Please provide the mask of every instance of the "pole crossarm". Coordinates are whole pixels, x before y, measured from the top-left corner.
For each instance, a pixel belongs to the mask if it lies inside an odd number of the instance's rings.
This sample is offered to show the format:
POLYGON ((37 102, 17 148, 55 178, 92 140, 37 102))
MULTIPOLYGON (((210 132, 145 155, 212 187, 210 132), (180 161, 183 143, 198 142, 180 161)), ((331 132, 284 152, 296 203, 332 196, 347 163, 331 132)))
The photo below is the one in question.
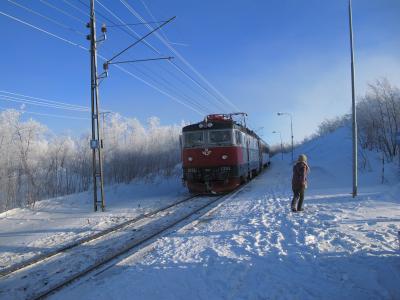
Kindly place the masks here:
POLYGON ((128 50, 136 45, 152 34, 166 25, 172 21, 177 17, 175 16, 174 16, 160 25, 139 39, 137 40, 132 44, 115 55, 105 63, 109 64, 116 58, 124 53, 128 50))
POLYGON ((152 58, 144 59, 140 59, 124 61, 110 62, 104 64, 104 66, 114 64, 123 64, 128 63, 145 62, 149 61, 164 60, 170 60, 175 58, 170 56, 168 57, 152 58))
POLYGON ((112 27, 117 27, 134 26, 142 25, 155 24, 159 24, 167 21, 163 20, 162 21, 146 22, 130 23, 122 24, 108 25, 107 27, 111 28, 112 27))

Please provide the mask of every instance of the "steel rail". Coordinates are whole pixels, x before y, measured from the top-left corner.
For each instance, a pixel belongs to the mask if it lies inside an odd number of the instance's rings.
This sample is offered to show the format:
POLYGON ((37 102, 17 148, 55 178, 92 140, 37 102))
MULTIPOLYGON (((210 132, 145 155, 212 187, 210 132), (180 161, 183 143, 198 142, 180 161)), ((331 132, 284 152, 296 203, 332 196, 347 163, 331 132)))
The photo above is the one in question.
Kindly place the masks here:
MULTIPOLYGON (((175 227, 176 225, 189 219, 189 224, 215 209, 225 201, 235 196, 245 188, 249 182, 245 183, 231 192, 217 197, 212 197, 203 199, 206 203, 198 203, 192 210, 179 213, 179 209, 185 210, 186 206, 182 206, 175 211, 175 214, 169 222, 160 226, 156 222, 154 226, 150 223, 143 228, 149 227, 150 230, 143 235, 128 238, 118 246, 108 253, 106 252, 102 255, 92 257, 92 262, 76 272, 50 284, 46 281, 45 285, 39 288, 36 292, 26 295, 27 299, 44 299, 95 270, 104 267, 108 268, 113 266, 107 267, 107 264, 115 260, 120 260, 122 256, 133 255, 138 247, 154 242, 154 238, 157 238, 175 227)), ((155 215, 190 200, 202 196, 197 194, 186 198, 162 208, 156 210, 120 224, 109 229, 90 236, 65 246, 63 251, 59 250, 52 255, 46 254, 50 257, 61 253, 68 254, 66 250, 71 249, 83 244, 104 236, 108 233, 112 232, 125 227, 129 229, 128 225, 133 223, 138 222, 139 233, 142 229, 139 224, 149 218, 152 223, 152 217, 155 215)), ((47 264, 43 262, 46 258, 42 259, 38 259, 37 263, 42 264, 45 269, 47 264)), ((159 218, 153 220, 163 221, 163 215, 159 218)), ((39 271, 43 266, 39 265, 39 271)), ((167 215, 171 215, 170 211, 167 215)), ((79 247, 77 249, 79 254, 79 247)))
MULTIPOLYGON (((213 204, 217 203, 221 198, 224 201, 235 195, 245 188, 251 181, 248 182, 240 186, 231 192, 230 193, 219 196, 203 205, 199 207, 170 224, 166 226, 159 229, 147 236, 132 240, 124 245, 124 247, 115 252, 108 255, 104 256, 95 263, 85 269, 58 283, 54 285, 47 290, 36 295, 29 299, 35 300, 44 299, 49 296, 60 290, 73 282, 106 264, 122 255, 126 254, 134 248, 136 248, 144 244, 152 239, 169 230, 178 224, 190 218, 194 215, 200 212, 213 204)), ((202 216, 200 216, 195 219, 198 219, 202 216)), ((208 212, 207 210, 203 215, 208 212)))
POLYGON ((179 223, 191 217, 195 214, 209 206, 222 198, 227 195, 223 195, 218 197, 194 210, 189 214, 181 218, 165 227, 159 229, 148 236, 133 240, 130 242, 125 244, 123 248, 118 251, 107 256, 105 256, 100 259, 94 264, 85 269, 62 281, 58 283, 54 286, 47 290, 33 297, 32 300, 36 300, 43 299, 52 294, 63 288, 73 282, 111 261, 137 247, 170 229, 179 223))
POLYGON ((140 221, 146 218, 151 217, 165 210, 169 209, 182 203, 190 200, 199 196, 200 195, 192 195, 189 197, 187 197, 177 202, 168 205, 145 214, 140 215, 136 217, 97 233, 92 235, 87 236, 67 244, 61 247, 49 252, 37 255, 20 263, 11 266, 0 271, 0 278, 10 274, 21 270, 29 266, 47 259, 54 256, 83 244, 84 243, 89 242, 103 236, 115 231, 122 229, 127 226, 140 221))

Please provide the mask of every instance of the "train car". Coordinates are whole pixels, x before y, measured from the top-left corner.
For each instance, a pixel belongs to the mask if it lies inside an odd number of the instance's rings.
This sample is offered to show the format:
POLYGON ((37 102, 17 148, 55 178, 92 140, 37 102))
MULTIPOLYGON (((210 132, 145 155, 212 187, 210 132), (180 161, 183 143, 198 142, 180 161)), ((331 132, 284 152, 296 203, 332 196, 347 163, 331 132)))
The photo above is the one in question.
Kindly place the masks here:
POLYGON ((182 129, 182 156, 183 180, 191 193, 211 193, 216 194, 230 192, 238 186, 255 176, 266 166, 270 165, 269 145, 262 140, 257 134, 246 127, 245 122, 245 113, 235 113, 233 114, 215 114, 206 116, 204 120, 198 123, 186 126, 182 129), (244 123, 233 119, 238 116, 243 116, 244 123))

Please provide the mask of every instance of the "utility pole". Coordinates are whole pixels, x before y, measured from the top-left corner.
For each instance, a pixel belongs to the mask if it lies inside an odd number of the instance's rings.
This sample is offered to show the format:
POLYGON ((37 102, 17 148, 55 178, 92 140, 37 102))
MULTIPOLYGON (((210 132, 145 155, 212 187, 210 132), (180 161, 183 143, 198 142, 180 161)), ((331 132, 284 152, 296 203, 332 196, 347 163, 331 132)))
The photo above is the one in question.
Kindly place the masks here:
MULTIPOLYGON (((88 37, 91 45, 90 49, 91 63, 91 114, 92 136, 90 143, 90 146, 92 150, 93 188, 94 211, 97 211, 99 204, 103 212, 105 209, 104 194, 103 183, 104 185, 103 176, 102 145, 100 130, 99 109, 99 99, 98 82, 99 78, 97 74, 97 43, 101 41, 96 41, 96 23, 94 5, 94 0, 90 0, 90 21, 88 25, 90 29, 90 34, 88 37), (100 201, 98 194, 98 186, 100 189, 100 201)), ((105 29, 103 26, 102 30, 105 34, 105 29)), ((101 39, 104 40, 105 36, 101 39)))
POLYGON ((356 114, 355 91, 355 77, 354 62, 353 39, 352 16, 352 4, 351 0, 347 3, 349 4, 349 23, 350 39, 351 61, 351 73, 352 95, 352 145, 353 149, 352 153, 353 165, 352 163, 353 171, 353 190, 352 194, 353 198, 357 196, 358 182, 358 168, 357 137, 357 125, 356 114))
POLYGON ((278 116, 287 115, 290 117, 291 133, 291 148, 292 164, 294 161, 294 142, 293 127, 292 114, 283 112, 278 112, 277 114, 278 116))
POLYGON ((280 137, 280 146, 282 159, 283 161, 283 155, 284 157, 283 151, 283 147, 282 136, 280 131, 273 131, 272 133, 278 134, 276 133, 278 133, 280 137))
POLYGON ((292 116, 293 115, 289 114, 290 115, 291 125, 291 144, 292 160, 292 164, 294 161, 294 143, 293 128, 292 116))
MULTIPOLYGON (((90 34, 87 38, 91 43, 90 51, 91 61, 91 111, 92 133, 92 137, 90 142, 90 146, 92 150, 93 169, 94 211, 97 211, 100 204, 102 211, 105 211, 103 170, 103 158, 102 156, 103 142, 101 134, 99 100, 99 80, 107 77, 109 65, 114 64, 118 64, 142 62, 156 60, 170 60, 174 57, 166 57, 142 59, 131 60, 115 62, 113 60, 128 50, 141 42, 150 35, 175 19, 175 17, 173 17, 164 22, 160 25, 134 42, 107 61, 103 65, 104 72, 99 77, 97 70, 97 44, 105 40, 106 38, 106 28, 104 24, 101 28, 102 36, 98 41, 96 37, 96 22, 94 4, 95 0, 90 0, 90 21, 87 25, 90 30, 90 34), (100 189, 100 201, 98 194, 98 186, 100 189)), ((104 122, 104 115, 109 112, 103 112, 103 124, 104 122)))
POLYGON ((104 111, 99 113, 102 117, 102 133, 101 148, 104 148, 105 132, 105 115, 114 113, 111 111, 104 111))
MULTIPOLYGON (((104 24, 101 28, 102 36, 98 41, 96 37, 96 22, 94 4, 95 0, 90 0, 90 21, 87 25, 90 30, 90 34, 87 38, 91 43, 90 51, 91 61, 91 111, 92 133, 92 137, 90 142, 90 146, 92 150, 93 168, 94 211, 97 211, 100 204, 102 211, 105 211, 103 170, 103 158, 102 156, 103 142, 101 134, 100 117, 99 90, 99 80, 106 78, 108 75, 108 69, 110 64, 118 64, 142 62, 156 60, 170 60, 174 57, 166 57, 142 59, 131 60, 115 62, 113 60, 128 50, 141 42, 150 35, 175 19, 175 17, 173 17, 164 22, 160 25, 134 42, 107 61, 103 65, 104 72, 98 76, 97 67, 97 44, 105 40, 106 38, 106 28, 104 24), (98 194, 98 187, 100 187, 100 201, 98 194)), ((104 115, 109 112, 103 112, 103 124, 104 122, 104 115)))

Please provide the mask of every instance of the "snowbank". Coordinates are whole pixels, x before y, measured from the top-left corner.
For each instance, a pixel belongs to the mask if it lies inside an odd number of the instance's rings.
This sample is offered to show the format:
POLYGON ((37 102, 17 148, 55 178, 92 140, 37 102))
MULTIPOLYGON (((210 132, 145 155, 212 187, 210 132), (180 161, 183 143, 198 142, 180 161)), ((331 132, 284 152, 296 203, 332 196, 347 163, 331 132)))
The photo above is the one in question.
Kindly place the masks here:
MULTIPOLYGON (((54 299, 208 299, 400 299, 400 254, 397 233, 400 229, 400 189, 395 165, 389 166, 386 184, 380 184, 379 157, 374 153, 367 153, 371 166, 370 170, 360 172, 359 197, 351 198, 351 142, 348 129, 343 128, 331 134, 310 142, 296 149, 296 154, 305 153, 309 158, 311 169, 309 188, 306 193, 305 212, 293 213, 289 210, 291 198, 291 172, 290 153, 282 161, 280 155, 274 156, 271 168, 255 179, 234 197, 196 221, 177 226, 163 237, 107 267, 50 297, 54 299)), ((140 209, 149 209, 186 193, 177 178, 155 183, 136 182, 132 185, 109 187, 107 191, 108 213, 88 213, 91 209, 90 195, 84 194, 42 202, 36 210, 15 210, 6 215, 0 215, 2 264, 6 265, 33 253, 42 251, 64 241, 105 227, 137 214, 140 209)))
POLYGON ((112 185, 105 188, 106 202, 106 212, 93 213, 93 206, 92 193, 88 192, 40 201, 36 205, 34 209, 24 208, 18 208, 0 214, 0 269, 4 268, 22 261, 40 253, 45 253, 53 248, 105 229, 152 210, 155 208, 164 206, 186 195, 186 191, 182 185, 179 176, 168 177, 155 176, 142 180, 136 180, 129 184, 112 185))
POLYGON ((116 264, 112 267, 93 275, 85 281, 70 287, 53 296, 52 299, 68 299, 79 297, 87 299, 125 299, 133 297, 140 299, 393 299, 400 299, 400 254, 397 233, 400 228, 399 183, 395 184, 395 173, 390 173, 389 179, 384 185, 380 184, 379 168, 374 168, 373 162, 378 158, 372 153, 368 154, 371 161, 371 170, 360 173, 360 194, 355 200, 351 196, 351 141, 346 128, 308 143, 296 150, 296 154, 305 153, 309 158, 312 171, 305 201, 305 212, 292 214, 289 209, 291 199, 290 180, 291 174, 290 153, 282 162, 279 155, 274 157, 271 168, 254 180, 235 197, 194 223, 178 227, 171 233, 116 264))

